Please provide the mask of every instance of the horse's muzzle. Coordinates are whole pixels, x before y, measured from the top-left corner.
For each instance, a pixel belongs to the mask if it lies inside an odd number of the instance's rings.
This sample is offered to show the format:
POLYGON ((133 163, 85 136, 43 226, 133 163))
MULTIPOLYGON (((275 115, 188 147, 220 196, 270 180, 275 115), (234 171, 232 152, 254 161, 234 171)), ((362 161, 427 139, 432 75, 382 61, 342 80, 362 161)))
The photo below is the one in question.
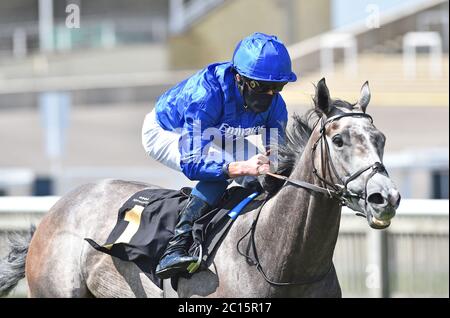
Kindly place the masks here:
POLYGON ((367 197, 367 204, 369 208, 367 215, 368 221, 370 226, 374 228, 380 229, 388 227, 390 224, 390 220, 395 216, 396 210, 400 204, 401 198, 400 193, 395 189, 390 189, 389 192, 377 192, 369 193, 367 197))

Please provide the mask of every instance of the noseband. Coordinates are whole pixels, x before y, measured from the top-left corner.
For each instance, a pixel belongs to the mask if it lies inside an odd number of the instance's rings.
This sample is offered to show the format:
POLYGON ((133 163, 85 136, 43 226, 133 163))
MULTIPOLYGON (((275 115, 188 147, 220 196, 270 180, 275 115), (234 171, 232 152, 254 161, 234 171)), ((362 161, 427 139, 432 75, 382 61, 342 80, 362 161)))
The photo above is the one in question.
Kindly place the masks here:
POLYGON ((364 211, 357 210, 357 203, 361 198, 367 206, 367 185, 369 180, 377 173, 387 173, 384 165, 380 162, 376 162, 360 169, 347 177, 345 181, 339 176, 334 165, 330 155, 330 150, 328 142, 326 138, 326 126, 331 123, 345 117, 355 117, 368 118, 373 123, 372 117, 365 113, 345 113, 333 116, 325 120, 321 118, 321 122, 320 135, 313 145, 312 150, 312 158, 313 174, 323 183, 322 187, 302 181, 290 179, 290 178, 269 172, 267 174, 273 177, 284 180, 286 185, 287 183, 327 195, 331 198, 339 200, 340 204, 355 210, 359 211, 358 215, 365 216, 364 211), (368 170, 372 170, 365 182, 365 191, 362 193, 354 193, 348 190, 348 184, 356 179, 368 170), (315 154, 320 143, 321 159, 322 163, 326 162, 327 165, 322 167, 322 171, 330 170, 339 183, 334 183, 327 179, 325 175, 320 175, 315 165, 315 154), (325 146, 325 152, 322 150, 325 146), (328 161, 326 155, 328 155, 329 160, 328 161))

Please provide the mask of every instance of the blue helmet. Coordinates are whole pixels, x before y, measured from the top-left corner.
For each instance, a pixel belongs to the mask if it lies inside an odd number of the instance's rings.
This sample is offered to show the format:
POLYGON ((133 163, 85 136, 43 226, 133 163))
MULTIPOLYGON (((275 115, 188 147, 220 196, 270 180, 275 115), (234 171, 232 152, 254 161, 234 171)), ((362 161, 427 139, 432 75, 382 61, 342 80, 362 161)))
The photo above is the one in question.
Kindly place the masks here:
POLYGON ((288 52, 285 46, 276 36, 272 36, 261 33, 254 33, 239 42, 233 54, 232 64, 238 73, 251 79, 264 81, 283 82, 292 82, 296 81, 297 77, 292 71, 291 66, 291 60, 288 52))

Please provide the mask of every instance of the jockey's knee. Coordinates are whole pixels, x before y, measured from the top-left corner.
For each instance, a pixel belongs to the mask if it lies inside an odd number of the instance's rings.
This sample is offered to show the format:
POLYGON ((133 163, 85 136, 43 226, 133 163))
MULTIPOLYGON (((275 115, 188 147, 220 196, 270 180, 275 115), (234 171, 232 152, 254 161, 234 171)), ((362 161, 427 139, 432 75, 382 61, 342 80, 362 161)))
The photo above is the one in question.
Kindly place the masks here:
POLYGON ((217 181, 199 181, 193 190, 191 194, 201 199, 206 202, 211 206, 216 206, 219 200, 220 200, 228 186, 228 181, 224 180, 219 180, 217 181))

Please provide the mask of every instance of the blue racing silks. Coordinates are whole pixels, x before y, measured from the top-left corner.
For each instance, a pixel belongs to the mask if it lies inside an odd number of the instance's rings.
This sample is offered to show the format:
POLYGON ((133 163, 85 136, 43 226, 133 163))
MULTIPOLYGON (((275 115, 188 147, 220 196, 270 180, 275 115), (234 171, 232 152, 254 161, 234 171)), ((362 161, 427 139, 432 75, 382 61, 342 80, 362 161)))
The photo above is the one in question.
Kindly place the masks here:
MULTIPOLYGON (((287 121, 287 111, 285 103, 280 94, 275 95, 270 106, 267 111, 258 114, 244 108, 243 100, 234 77, 231 62, 212 64, 201 70, 164 93, 158 100, 156 104, 156 119, 163 129, 180 133, 179 148, 181 155, 180 167, 185 175, 192 180, 224 180, 228 177, 221 167, 227 162, 214 160, 205 161, 204 152, 211 140, 200 138, 200 142, 194 142, 195 132, 203 133, 207 129, 211 127, 217 128, 220 135, 214 137, 227 138, 243 137, 261 133, 263 129, 278 128, 278 142, 283 142, 285 129, 287 121)), ((270 135, 266 133, 265 143, 269 144, 270 135)))

